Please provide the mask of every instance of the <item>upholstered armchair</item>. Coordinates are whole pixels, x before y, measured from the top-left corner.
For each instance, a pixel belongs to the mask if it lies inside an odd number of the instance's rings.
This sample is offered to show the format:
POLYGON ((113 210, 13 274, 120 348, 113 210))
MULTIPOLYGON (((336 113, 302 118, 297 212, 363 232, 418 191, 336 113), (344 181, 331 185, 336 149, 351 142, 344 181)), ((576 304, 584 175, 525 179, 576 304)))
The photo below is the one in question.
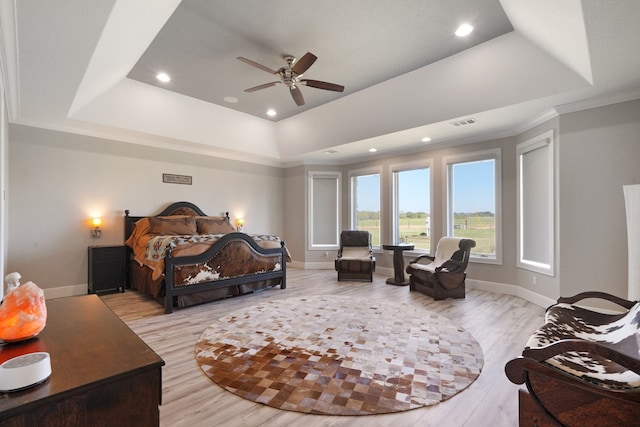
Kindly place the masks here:
POLYGON ((371 236, 368 231, 350 230, 340 232, 340 247, 335 262, 335 269, 338 273, 338 281, 345 279, 360 279, 372 281, 375 268, 376 258, 372 255, 371 236))
POLYGON ((472 248, 476 246, 475 240, 452 237, 442 237, 438 243, 435 256, 422 255, 411 261, 405 270, 409 275, 410 289, 424 293, 438 300, 449 298, 465 298, 465 289, 466 269, 472 248))

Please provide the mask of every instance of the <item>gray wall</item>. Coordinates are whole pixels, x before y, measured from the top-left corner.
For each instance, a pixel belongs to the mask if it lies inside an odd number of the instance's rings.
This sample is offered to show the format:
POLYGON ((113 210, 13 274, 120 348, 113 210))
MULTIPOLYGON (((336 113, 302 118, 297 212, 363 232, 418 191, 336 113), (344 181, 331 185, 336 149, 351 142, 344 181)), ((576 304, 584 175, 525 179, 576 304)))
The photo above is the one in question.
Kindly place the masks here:
POLYGON ((2 273, 0 287, 0 300, 4 299, 4 278, 5 266, 7 262, 8 242, 7 234, 8 232, 8 205, 7 201, 9 172, 8 149, 8 118, 3 84, 3 80, 0 78, 0 275, 2 273))
POLYGON ((285 202, 284 209, 284 216, 286 232, 286 243, 293 260, 303 262, 306 258, 306 185, 306 169, 303 165, 289 168, 285 170, 284 198, 285 202))
POLYGON ((199 205, 207 214, 218 215, 228 210, 232 219, 241 215, 245 220, 245 230, 250 233, 272 233, 286 236, 283 218, 284 197, 283 192, 284 173, 282 169, 194 155, 72 134, 11 124, 9 150, 10 172, 8 254, 7 271, 20 271, 24 282, 31 279, 43 289, 87 283, 87 245, 122 245, 124 236, 124 210, 129 209, 132 215, 154 215, 170 203, 185 200, 199 205), (162 182, 162 172, 193 176, 193 185, 166 184, 162 182), (93 240, 90 236, 90 220, 95 214, 103 218, 103 238, 93 240))
POLYGON ((640 100, 622 103, 568 114, 560 116, 560 162, 559 175, 560 197, 560 260, 561 294, 568 295, 584 290, 604 290, 623 297, 627 295, 628 266, 625 206, 622 185, 640 183, 640 100))
MULTIPOLYGON (((627 292, 627 249, 625 212, 622 185, 640 183, 640 100, 562 115, 514 137, 446 148, 426 149, 422 152, 339 166, 299 166, 282 169, 199 156, 11 124, 9 131, 9 195, 3 206, 9 206, 8 253, 6 271, 20 271, 25 280, 32 280, 44 288, 83 284, 87 281, 87 246, 95 244, 122 244, 123 209, 129 209, 136 215, 154 214, 171 202, 181 200, 193 201, 211 215, 229 211, 232 217, 243 215, 246 221, 246 231, 276 233, 284 237, 295 261, 311 266, 332 263, 335 252, 326 257, 323 251, 307 251, 307 176, 309 171, 343 171, 343 227, 348 225, 348 170, 382 166, 382 199, 391 195, 389 173, 390 165, 413 160, 420 156, 433 159, 434 234, 438 237, 443 233, 444 172, 441 158, 449 155, 501 147, 502 155, 503 264, 497 265, 471 263, 468 273, 471 279, 510 285, 550 298, 586 290, 603 290, 625 297, 627 292), (556 211, 556 273, 554 278, 537 274, 534 286, 531 272, 516 268, 516 145, 550 129, 556 130, 556 211), (94 210, 100 211, 104 223, 102 240, 91 240, 89 221, 94 210), (163 184, 160 177, 163 172, 193 176, 193 186, 163 184)), ((392 268, 391 253, 377 255, 380 267, 392 268)), ((388 209, 388 203, 383 200, 382 210, 388 209)))
MULTIPOLYGON (((412 161, 420 157, 433 159, 433 196, 436 201, 433 223, 434 234, 439 238, 444 229, 442 206, 445 200, 442 161, 445 156, 500 147, 502 152, 502 175, 503 261, 501 265, 471 263, 468 272, 470 278, 486 282, 519 286, 524 290, 552 299, 588 290, 601 290, 623 297, 627 296, 627 250, 625 210, 622 185, 640 183, 640 100, 628 102, 561 115, 513 137, 447 148, 427 149, 423 152, 343 165, 343 227, 349 225, 348 200, 348 175, 350 170, 379 167, 383 170, 382 182, 383 240, 391 227, 388 198, 391 194, 390 165, 412 161), (555 275, 551 277, 516 267, 517 232, 516 203, 516 145, 549 130, 555 130, 555 198, 556 202, 555 275), (591 268, 595 263, 601 268, 591 268)), ((295 177, 297 193, 289 196, 288 210, 299 212, 305 205, 305 184, 296 181, 307 177, 299 167, 295 177)), ((319 251, 304 251, 304 258, 297 256, 297 260, 313 263, 325 261, 319 251)), ((390 253, 377 254, 378 266, 392 268, 392 257, 390 253)), ((313 166, 312 170, 336 170, 332 167, 313 166)), ((305 248, 304 241, 299 241, 300 247, 305 248)))

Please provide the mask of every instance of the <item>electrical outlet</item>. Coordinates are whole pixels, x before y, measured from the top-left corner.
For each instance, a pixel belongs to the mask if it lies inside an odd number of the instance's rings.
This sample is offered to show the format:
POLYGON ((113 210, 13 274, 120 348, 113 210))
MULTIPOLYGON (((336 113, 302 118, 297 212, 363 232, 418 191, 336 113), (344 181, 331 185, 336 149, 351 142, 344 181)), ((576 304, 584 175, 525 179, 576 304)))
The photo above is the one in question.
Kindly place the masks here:
POLYGON ((329 252, 327 251, 324 252, 324 257, 327 258, 329 258, 329 252))
POLYGON ((535 276, 532 276, 532 284, 535 285, 537 284, 537 276, 533 275, 535 276))

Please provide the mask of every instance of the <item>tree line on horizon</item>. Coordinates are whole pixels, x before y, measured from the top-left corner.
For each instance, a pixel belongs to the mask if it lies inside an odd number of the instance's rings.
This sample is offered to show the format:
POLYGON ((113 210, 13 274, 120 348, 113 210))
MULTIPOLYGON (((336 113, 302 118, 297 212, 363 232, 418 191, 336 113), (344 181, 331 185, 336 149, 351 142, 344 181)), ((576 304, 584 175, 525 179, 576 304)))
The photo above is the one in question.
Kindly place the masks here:
MULTIPOLYGON (((358 221, 367 220, 380 220, 380 211, 358 211, 358 221)), ((471 216, 486 217, 493 217, 496 215, 492 212, 486 211, 481 212, 465 213, 461 213, 455 212, 454 215, 455 218, 466 218, 471 216)), ((400 218, 417 219, 426 218, 430 216, 430 214, 425 212, 400 212, 400 218)))

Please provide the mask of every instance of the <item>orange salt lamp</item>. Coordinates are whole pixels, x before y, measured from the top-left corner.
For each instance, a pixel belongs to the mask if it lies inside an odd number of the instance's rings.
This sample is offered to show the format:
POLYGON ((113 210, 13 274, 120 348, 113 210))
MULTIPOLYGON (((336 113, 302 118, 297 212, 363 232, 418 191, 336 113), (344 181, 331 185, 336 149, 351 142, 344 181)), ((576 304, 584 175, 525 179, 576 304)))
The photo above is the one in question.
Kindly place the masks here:
POLYGON ((7 342, 25 340, 33 337, 43 330, 46 324, 47 312, 43 290, 32 282, 28 282, 8 292, 0 308, 0 339, 7 342))

